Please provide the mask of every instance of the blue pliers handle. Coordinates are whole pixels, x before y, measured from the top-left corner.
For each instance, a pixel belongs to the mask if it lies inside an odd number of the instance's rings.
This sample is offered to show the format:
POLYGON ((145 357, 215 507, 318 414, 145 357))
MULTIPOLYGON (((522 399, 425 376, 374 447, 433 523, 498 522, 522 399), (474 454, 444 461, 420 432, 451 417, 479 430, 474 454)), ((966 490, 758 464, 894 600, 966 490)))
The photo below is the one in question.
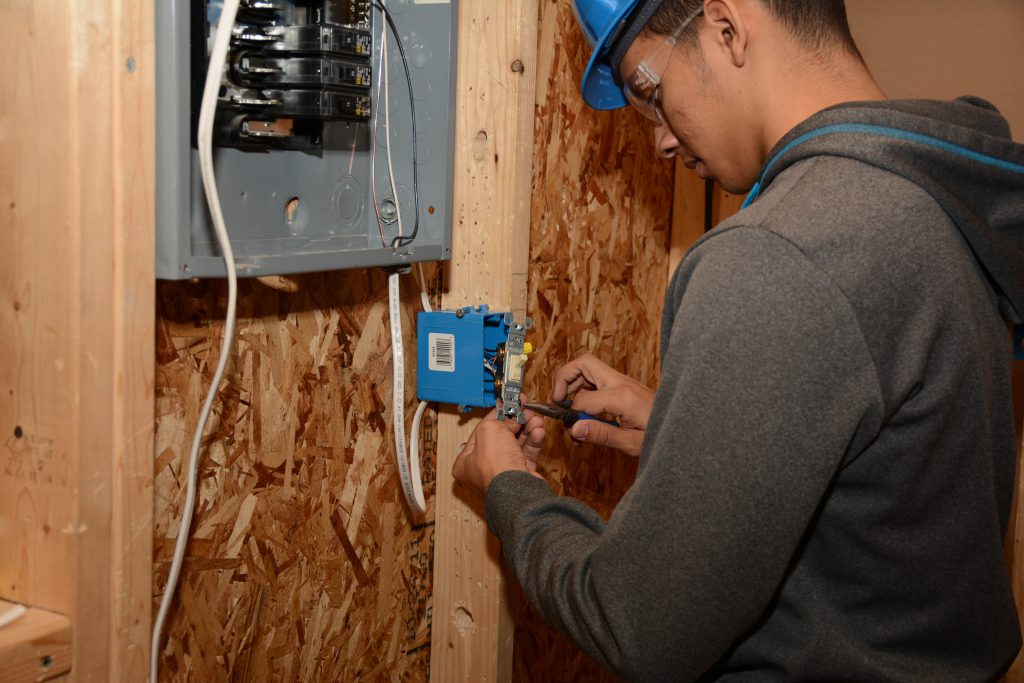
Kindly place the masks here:
POLYGON ((619 423, 615 421, 602 419, 585 412, 572 408, 570 399, 548 404, 534 403, 523 404, 525 408, 547 417, 559 420, 569 429, 576 423, 581 420, 593 420, 605 423, 615 427, 620 427, 619 423))

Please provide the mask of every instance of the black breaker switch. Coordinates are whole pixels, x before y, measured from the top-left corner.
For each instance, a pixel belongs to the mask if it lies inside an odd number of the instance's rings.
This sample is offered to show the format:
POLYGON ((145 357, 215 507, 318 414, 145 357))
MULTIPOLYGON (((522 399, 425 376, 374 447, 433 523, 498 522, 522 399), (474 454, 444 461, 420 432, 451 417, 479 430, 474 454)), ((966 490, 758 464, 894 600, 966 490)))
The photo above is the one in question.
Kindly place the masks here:
MULTIPOLYGON (((322 146, 324 123, 338 121, 366 121, 370 118, 373 44, 370 28, 370 3, 365 0, 243 0, 231 42, 227 69, 216 118, 215 145, 255 149, 315 150, 322 146)), ((193 0, 193 54, 200 53, 205 59, 193 59, 193 109, 193 119, 197 121, 200 92, 208 58, 209 43, 219 17, 222 0, 193 0)))

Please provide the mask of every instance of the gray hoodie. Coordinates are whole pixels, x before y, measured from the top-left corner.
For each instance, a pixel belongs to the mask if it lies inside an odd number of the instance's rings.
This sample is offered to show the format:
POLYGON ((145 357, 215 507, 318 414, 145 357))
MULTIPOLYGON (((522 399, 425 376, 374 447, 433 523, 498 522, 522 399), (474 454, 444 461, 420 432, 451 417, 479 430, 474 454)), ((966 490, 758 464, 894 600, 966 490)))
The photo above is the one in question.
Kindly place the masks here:
POLYGON ((1024 147, 1010 143, 1007 122, 988 104, 971 98, 953 102, 899 101, 845 104, 820 112, 794 129, 774 148, 751 205, 699 241, 680 264, 667 293, 662 326, 662 371, 636 480, 607 523, 580 501, 553 495, 544 483, 519 471, 497 476, 486 493, 487 524, 502 541, 504 556, 529 598, 548 620, 603 665, 627 680, 983 681, 1004 672, 1020 647, 1018 620, 1002 554, 1014 484, 1016 447, 1010 391, 1011 345, 1003 317, 1024 314, 1024 147))

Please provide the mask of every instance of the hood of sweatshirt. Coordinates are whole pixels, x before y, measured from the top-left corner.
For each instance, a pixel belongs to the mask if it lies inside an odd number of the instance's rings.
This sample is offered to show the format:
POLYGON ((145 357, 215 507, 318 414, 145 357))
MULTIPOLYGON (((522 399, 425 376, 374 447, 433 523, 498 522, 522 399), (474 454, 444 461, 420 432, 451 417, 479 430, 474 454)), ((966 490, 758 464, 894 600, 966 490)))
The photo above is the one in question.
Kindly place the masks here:
POLYGON ((826 109, 805 120, 778 142, 769 155, 767 164, 744 206, 751 204, 782 170, 801 160, 822 155, 852 158, 893 172, 919 185, 935 199, 959 229, 999 297, 1001 314, 1019 324, 1024 316, 1024 145, 1012 143, 1008 124, 992 104, 978 98, 963 97, 953 101, 904 100, 846 103, 826 109))

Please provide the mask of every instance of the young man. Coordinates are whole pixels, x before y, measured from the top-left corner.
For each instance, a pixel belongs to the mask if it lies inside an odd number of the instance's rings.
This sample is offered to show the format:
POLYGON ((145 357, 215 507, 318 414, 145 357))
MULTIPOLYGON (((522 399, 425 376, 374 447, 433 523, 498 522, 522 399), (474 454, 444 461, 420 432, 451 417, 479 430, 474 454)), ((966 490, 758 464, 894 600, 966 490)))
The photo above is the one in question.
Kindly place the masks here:
POLYGON ((621 428, 585 420, 574 427, 574 437, 613 445, 641 457, 637 479, 606 524, 581 502, 553 495, 534 470, 543 432, 535 416, 518 436, 496 420, 483 421, 454 465, 455 478, 485 496, 488 522, 524 591, 548 619, 598 661, 627 680, 983 681, 997 678, 1020 649, 1018 619, 1002 556, 1015 478, 1015 438, 1010 392, 1011 344, 1004 319, 1024 314, 1024 148, 1011 143, 1006 121, 984 101, 886 101, 853 46, 842 0, 575 0, 578 17, 595 50, 583 82, 583 97, 597 109, 633 105, 652 121, 657 149, 734 192, 752 189, 746 208, 693 246, 670 284, 664 309, 661 380, 656 395, 589 356, 571 362, 556 375, 553 399, 574 395, 575 408, 618 415, 621 428))

